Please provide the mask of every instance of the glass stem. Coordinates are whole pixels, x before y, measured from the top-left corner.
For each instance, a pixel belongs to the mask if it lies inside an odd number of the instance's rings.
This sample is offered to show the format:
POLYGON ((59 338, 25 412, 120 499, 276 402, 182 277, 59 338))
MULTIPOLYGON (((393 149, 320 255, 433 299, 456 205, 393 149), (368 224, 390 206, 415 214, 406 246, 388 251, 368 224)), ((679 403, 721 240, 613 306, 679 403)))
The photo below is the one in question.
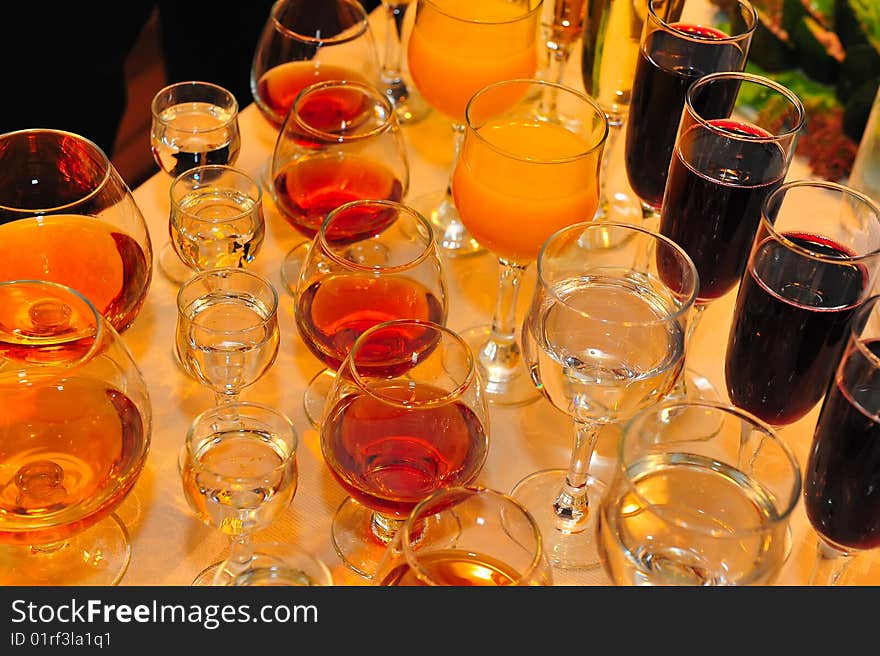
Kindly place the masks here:
POLYGON ((244 533, 234 537, 231 542, 230 554, 222 570, 218 572, 215 578, 216 584, 220 582, 221 577, 232 580, 239 576, 242 572, 246 570, 253 557, 253 546, 250 533, 244 533))
POLYGON ((385 50, 382 67, 382 75, 383 83, 390 85, 396 85, 402 83, 402 54, 401 41, 402 23, 407 3, 383 3, 386 9, 387 19, 385 50))
POLYGON ((520 350, 516 340, 516 308, 518 295, 525 266, 499 258, 499 282, 495 308, 488 341, 481 348, 478 358, 480 365, 486 371, 487 389, 490 393, 501 391, 492 389, 493 385, 505 382, 515 375, 520 358, 520 350))
MULTIPOLYGON (((551 39, 547 45, 550 51, 547 79, 558 84, 564 84, 564 76, 571 52, 571 45, 555 39, 551 39)), ((554 116, 556 112, 557 89, 551 88, 544 97, 544 112, 550 116, 554 116)))
POLYGON ((817 554, 808 584, 812 586, 832 586, 839 585, 846 571, 856 556, 841 551, 830 546, 820 539, 817 545, 817 554))
POLYGON ((453 135, 453 153, 451 167, 450 166, 446 192, 446 198, 453 203, 452 189, 454 172, 461 153, 466 127, 464 124, 456 123, 452 123, 453 135))
POLYGON ((702 318, 707 305, 706 303, 696 302, 693 307, 693 312, 685 336, 685 348, 684 363, 680 374, 673 389, 668 395, 677 398, 686 398, 689 392, 686 379, 686 373, 687 363, 692 345, 695 332, 702 318))
POLYGON ((558 521, 558 528, 565 532, 576 533, 585 525, 589 510, 588 488, 589 466, 597 441, 600 425, 593 421, 576 420, 576 430, 574 446, 564 484, 554 501, 554 511, 558 521))
POLYGON ((598 206, 597 219, 607 218, 609 214, 610 202, 607 193, 607 173, 614 148, 621 132, 624 121, 624 115, 606 114, 609 129, 604 148, 600 168, 599 182, 600 186, 600 194, 598 206))
POLYGON ((380 513, 374 512, 371 515, 370 529, 373 534, 381 543, 386 544, 390 543, 400 527, 404 524, 404 520, 389 517, 380 513))

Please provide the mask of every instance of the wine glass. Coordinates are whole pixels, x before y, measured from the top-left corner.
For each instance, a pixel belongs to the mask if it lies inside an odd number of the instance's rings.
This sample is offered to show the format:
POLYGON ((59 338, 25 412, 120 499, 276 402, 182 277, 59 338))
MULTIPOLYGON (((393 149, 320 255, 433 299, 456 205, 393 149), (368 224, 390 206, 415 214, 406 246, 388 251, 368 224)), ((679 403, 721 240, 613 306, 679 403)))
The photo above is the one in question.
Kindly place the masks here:
POLYGON ((125 573, 132 553, 128 533, 114 511, 128 495, 144 468, 150 445, 152 411, 147 385, 125 343, 109 322, 85 296, 67 286, 47 281, 16 280, 0 282, 0 513, 3 519, 0 525, 0 584, 5 585, 116 585, 125 573))
POLYGON ((447 287, 433 232, 427 220, 409 207, 391 201, 364 200, 347 203, 329 213, 309 248, 298 279, 294 312, 296 326, 305 345, 326 367, 312 378, 304 395, 305 412, 314 427, 319 427, 327 396, 337 370, 359 335, 373 325, 392 319, 419 319, 445 325, 447 317, 447 287))
POLYGON ((531 512, 541 528, 550 562, 556 570, 597 567, 599 563, 594 534, 599 502, 607 486, 590 472, 590 463, 600 429, 662 399, 672 387, 683 366, 686 325, 697 293, 698 279, 693 263, 684 251, 668 238, 631 224, 592 221, 572 225, 557 232, 545 242, 538 259, 538 279, 523 329, 524 355, 536 384, 553 406, 567 414, 575 422, 575 438, 568 469, 549 469, 532 473, 517 483, 511 494, 531 512), (660 274, 656 263, 661 259, 677 267, 677 275, 660 274))
POLYGON ((472 485, 445 488, 435 492, 415 506, 386 549, 374 577, 374 584, 388 586, 547 586, 552 585, 552 572, 543 550, 541 534, 535 521, 524 508, 508 495, 483 486, 472 485), (425 530, 426 521, 430 523, 432 530, 425 530))
MULTIPOLYGON (((306 250, 329 212, 350 201, 369 199, 401 201, 409 188, 409 165, 399 124, 389 99, 374 87, 364 83, 345 80, 330 80, 306 87, 297 97, 278 136, 272 158, 270 192, 283 217, 291 226, 308 239, 294 246, 282 261, 281 276, 286 288, 294 295, 306 250)), ((351 227, 350 240, 358 241, 360 232, 373 232, 367 216, 362 216, 367 223, 356 221, 351 227)))
POLYGON ((222 572, 230 570, 231 564, 227 562, 219 567, 212 585, 248 586, 334 586, 332 573, 326 563, 314 554, 296 545, 284 542, 272 541, 252 544, 252 548, 246 565, 232 578, 223 577, 222 572))
POLYGON ((729 7, 706 14, 704 3, 699 0, 649 0, 631 92, 629 116, 626 129, 625 162, 627 177, 633 192, 640 198, 644 218, 657 220, 662 205, 667 176, 687 90, 692 82, 709 73, 724 71, 741 71, 745 65, 751 40, 758 22, 755 8, 746 0, 734 0, 729 7), (668 7, 669 3, 676 3, 675 8, 668 7))
MULTIPOLYGON (((549 0, 543 4, 543 12, 542 29, 546 31, 545 47, 547 51, 547 65, 540 77, 556 84, 564 84, 566 71, 574 45, 583 32, 587 0, 549 0)), ((554 94, 549 94, 544 98, 547 102, 548 113, 552 111, 554 94)))
POLYGON ((277 317, 278 295, 270 282, 258 274, 239 268, 208 269, 196 274, 181 286, 177 295, 177 321, 175 337, 176 354, 186 372, 214 391, 216 403, 220 406, 236 401, 242 390, 258 381, 274 362, 278 354, 280 338, 277 317))
POLYGON ((453 194, 462 222, 476 239, 499 258, 499 280, 496 307, 491 325, 473 328, 461 334, 474 350, 490 402, 502 405, 519 405, 539 398, 521 357, 515 318, 517 294, 524 271, 537 256, 542 243, 558 229, 594 216, 598 200, 599 164, 608 129, 604 113, 592 99, 570 88, 544 81, 515 79, 494 83, 478 91, 467 105, 464 143, 453 174, 453 194), (548 96, 552 96, 553 114, 547 115, 548 96))
MULTIPOLYGON (((335 479, 349 495, 333 515, 331 535, 335 550, 347 567, 365 578, 371 578, 389 542, 417 503, 440 488, 472 483, 481 471, 488 453, 489 423, 488 408, 469 348, 456 333, 434 322, 399 318, 370 327, 358 337, 337 374, 325 407, 320 433, 321 450, 326 463, 335 479)), ((446 530, 431 523, 425 530, 446 530)))
POLYGON ((171 241, 178 256, 189 269, 190 273, 216 268, 249 266, 254 260, 262 247, 265 235, 265 221, 262 205, 262 191, 260 185, 244 171, 225 165, 207 165, 192 168, 176 177, 170 188, 170 221, 171 241))
POLYGON ((231 400, 227 405, 210 408, 197 416, 188 430, 180 461, 181 478, 184 495, 192 510, 201 521, 230 537, 230 555, 225 560, 209 565, 197 575, 192 585, 227 585, 256 566, 252 561, 260 550, 252 544, 253 533, 269 526, 286 510, 294 496, 298 482, 297 452, 298 436, 290 419, 284 413, 263 404, 231 400))
POLYGON ((135 320, 144 302, 151 283, 153 262, 151 241, 145 220, 128 187, 102 150, 91 141, 70 132, 47 129, 30 129, 0 134, 0 280, 30 279, 51 281, 70 286, 86 296, 118 332, 124 332, 135 320))
MULTIPOLYGON (((162 171, 174 178, 194 168, 206 165, 234 165, 240 153, 241 143, 237 100, 229 90, 215 84, 201 81, 183 81, 168 85, 158 91, 152 99, 150 140, 153 159, 162 171)), ((180 284, 193 272, 181 259, 170 242, 165 242, 158 258, 160 269, 170 281, 180 284)))
POLYGON ((273 6, 256 47, 251 68, 251 90, 256 104, 262 115, 276 128, 281 128, 299 92, 311 84, 328 80, 349 80, 371 85, 379 81, 379 67, 376 47, 365 10, 357 0, 277 0, 273 6))
MULTIPOLYGON (((647 0, 596 0, 587 3, 581 42, 581 78, 587 94, 594 98, 605 112, 609 127, 609 135, 605 146, 600 177, 600 191, 596 219, 626 222, 640 221, 642 217, 640 203, 628 190, 615 189, 611 194, 609 165, 628 113, 642 29, 647 12, 647 0)), ((661 10, 666 21, 676 20, 680 13, 682 0, 664 3, 661 10)))
MULTIPOLYGON (((428 104, 452 122, 454 144, 452 172, 458 157, 465 131, 465 107, 474 93, 490 83, 511 78, 527 78, 535 75, 538 58, 538 26, 541 15, 542 0, 490 0, 478 3, 452 3, 447 0, 417 0, 416 13, 407 51, 408 63, 413 82, 428 104)), ((450 257, 471 255, 484 252, 484 247, 470 234, 461 221, 452 196, 452 175, 444 191, 429 193, 411 201, 412 206, 431 221, 437 234, 438 247, 443 255, 450 257)))
POLYGON ((753 416, 734 407, 708 401, 668 399, 640 412, 627 423, 620 438, 614 475, 599 510, 597 540, 604 570, 615 585, 772 585, 790 552, 790 519, 801 493, 801 468, 792 450, 772 428, 753 416), (705 422, 719 427, 709 438, 692 433, 691 425, 705 422))
POLYGON ((787 425, 801 418, 819 402, 827 388, 840 359, 854 311, 870 296, 880 270, 880 206, 864 194, 839 184, 817 180, 797 180, 783 184, 766 198, 743 278, 737 294, 725 357, 725 379, 730 401, 774 426, 787 425))
POLYGON ((876 465, 880 433, 880 338, 877 295, 865 301, 856 312, 850 324, 842 357, 828 388, 815 429, 805 471, 804 490, 804 503, 808 519, 818 536, 816 563, 810 579, 810 585, 836 585, 841 583, 849 565, 866 551, 880 546, 880 514, 875 492, 880 481, 880 468, 876 465))
POLYGON ((404 19, 411 0, 393 1, 383 0, 382 5, 386 13, 385 48, 380 77, 382 88, 393 104, 398 120, 402 125, 415 123, 426 117, 431 110, 414 86, 405 81, 403 71, 403 50, 402 43, 404 19))
MULTIPOLYGON (((739 72, 721 72, 707 75, 694 82, 688 90, 664 193, 659 231, 683 247, 694 262, 699 275, 700 288, 687 338, 689 345, 705 310, 712 301, 726 294, 740 282, 760 219, 762 204, 769 194, 782 184, 787 174, 799 134, 805 125, 806 112, 799 98, 787 88, 765 77, 739 72), (773 111, 755 115, 746 105, 759 96, 773 111)), ((711 382, 698 372, 686 368, 672 394, 683 397, 689 394, 718 399, 718 394, 711 382)))

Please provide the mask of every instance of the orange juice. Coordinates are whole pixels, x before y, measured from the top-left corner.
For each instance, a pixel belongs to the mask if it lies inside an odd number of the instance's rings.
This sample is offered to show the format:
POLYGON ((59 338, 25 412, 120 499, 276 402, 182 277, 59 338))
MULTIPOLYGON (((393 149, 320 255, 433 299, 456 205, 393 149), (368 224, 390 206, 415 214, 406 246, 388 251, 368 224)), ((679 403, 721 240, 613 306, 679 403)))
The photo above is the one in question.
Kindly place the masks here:
MULTIPOLYGON (((472 95, 488 84, 505 79, 534 77, 537 66, 537 28, 540 14, 536 0, 516 3, 505 0, 434 0, 419 5, 408 46, 408 64, 415 85, 430 105, 457 123, 464 123, 465 107, 472 95)), ((511 98, 511 105, 518 99, 511 98)))
POLYGON ((478 241, 499 257, 523 265, 535 260, 544 241, 556 230, 573 223, 592 219, 598 203, 598 169, 602 148, 591 149, 595 143, 556 124, 544 121, 503 119, 488 120, 476 133, 468 131, 453 177, 453 194, 462 222, 478 241))

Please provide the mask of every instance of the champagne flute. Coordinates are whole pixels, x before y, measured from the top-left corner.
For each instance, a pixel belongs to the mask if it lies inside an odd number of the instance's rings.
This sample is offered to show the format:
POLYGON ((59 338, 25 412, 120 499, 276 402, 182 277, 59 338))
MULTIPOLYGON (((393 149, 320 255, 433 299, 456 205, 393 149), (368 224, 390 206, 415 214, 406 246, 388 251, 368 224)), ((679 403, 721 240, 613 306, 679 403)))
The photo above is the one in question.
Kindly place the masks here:
POLYGON ((741 71, 745 65, 751 40, 758 22, 755 8, 746 0, 735 0, 725 9, 706 14, 706 4, 698 0, 649 0, 632 87, 629 116, 626 126, 625 159, 627 177, 632 190, 640 199, 644 218, 657 220, 662 204, 668 171, 687 90, 692 82, 706 74, 722 71, 741 71), (668 11, 673 1, 682 11, 668 11))
POLYGON ((539 80, 507 80, 484 87, 469 102, 465 113, 467 128, 461 154, 453 175, 453 193, 461 219, 472 235, 499 258, 499 277, 496 307, 491 325, 475 327, 461 334, 474 350, 490 402, 502 405, 519 405, 537 399, 539 395, 529 377, 517 341, 516 302, 522 274, 537 255, 542 244, 554 231, 593 216, 597 205, 599 164, 608 130, 604 113, 590 98, 570 88, 539 80), (552 114, 546 113, 552 103, 552 114))
POLYGON ((801 494, 801 468, 791 448, 768 426, 753 416, 734 407, 706 401, 668 399, 641 412, 627 423, 620 438, 614 475, 599 511, 597 537, 603 568, 616 585, 768 585, 774 582, 790 551, 790 519, 801 494), (718 426, 711 436, 695 435, 690 427, 700 422, 718 426))
POLYGON ((252 543, 252 534, 269 526, 286 510, 294 496, 299 481, 296 454, 298 436, 291 421, 284 413, 265 405, 249 402, 231 401, 226 405, 211 408, 196 416, 188 430, 180 461, 181 482, 185 498, 199 520, 230 537, 230 555, 225 560, 209 565, 197 575, 192 585, 228 585, 257 565, 254 561, 257 550, 252 543))
POLYGON ((430 193, 410 201, 413 207, 430 220, 436 230, 438 246, 443 256, 454 257, 482 253, 485 249, 466 229, 459 216, 453 199, 451 174, 455 167, 465 131, 465 108, 473 94, 490 83, 511 78, 528 78, 535 74, 537 67, 538 26, 541 14, 542 0, 491 0, 475 3, 464 0, 417 0, 415 19, 407 50, 409 68, 415 85, 430 106, 451 120, 454 140, 453 160, 449 183, 443 191, 430 193))
POLYGON ((151 404, 146 382, 126 345, 109 322, 85 296, 71 288, 51 281, 0 281, 0 517, 0 584, 19 586, 50 585, 115 585, 122 579, 131 558, 129 533, 115 512, 136 483, 145 466, 151 441, 151 404))
MULTIPOLYGON (((240 152, 241 142, 237 100, 230 91, 215 84, 199 81, 184 81, 169 85, 159 90, 152 99, 150 141, 154 160, 162 171, 174 178, 196 167, 207 165, 234 165, 240 152)), ((186 280, 193 271, 182 260, 170 241, 165 243, 159 255, 159 267, 168 279, 178 284, 186 280)))
POLYGON ((365 10, 358 0, 277 0, 271 10, 256 47, 251 68, 251 90, 256 104, 262 115, 276 128, 281 128, 299 92, 309 85, 326 80, 350 80, 372 85, 379 81, 379 61, 376 47, 365 10))
POLYGON ((856 312, 850 324, 842 358, 829 387, 816 424, 805 472, 804 503, 808 519, 818 536, 816 563, 810 579, 810 585, 839 585, 853 560, 880 545, 880 511, 875 492, 880 481, 877 453, 880 442, 880 318, 877 296, 871 296, 856 312))
POLYGON ((245 267, 252 263, 262 247, 265 235, 265 220, 262 207, 262 190, 258 183, 241 170, 226 165, 207 165, 192 168, 176 177, 170 188, 171 209, 170 214, 171 241, 178 256, 192 272, 228 267, 245 267))
POLYGON ((764 200, 761 218, 737 295, 725 358, 725 379, 730 401, 776 427, 795 422, 816 406, 828 387, 845 346, 849 324, 857 308, 870 296, 880 273, 880 205, 862 193, 839 184, 816 180, 797 180, 781 185, 764 200))
POLYGON ((416 123, 426 117, 431 110, 414 86, 404 81, 403 66, 403 50, 402 43, 404 19, 411 0, 395 1, 383 0, 382 4, 387 16, 386 26, 385 49, 380 78, 383 90, 394 106, 398 120, 401 125, 416 123))
POLYGON ((304 396, 305 413, 314 427, 318 427, 335 373, 358 337, 369 327, 391 319, 419 319, 442 324, 446 323, 448 303, 445 278, 431 227, 424 218, 409 207, 389 201, 365 200, 347 203, 330 212, 308 250, 298 279, 294 314, 297 328, 304 343, 326 367, 311 379, 304 396))
POLYGON ((542 538, 537 524, 525 509, 509 496, 486 487, 471 484, 438 490, 415 506, 388 546, 374 577, 374 584, 388 586, 543 586, 552 585, 552 572, 543 550, 542 538), (425 531, 425 523, 430 521, 432 529, 425 531))
MULTIPOLYGON (((438 324, 419 320, 399 319, 378 324, 364 331, 354 344, 338 372, 326 405, 320 431, 321 450, 330 472, 349 495, 333 515, 331 535, 336 552, 350 569, 366 578, 372 577, 389 542, 417 503, 440 488, 473 483, 486 461, 489 444, 488 408, 470 350, 456 333, 438 324)), ((432 525, 424 530, 446 530, 432 525)))
POLYGON ((680 247, 666 237, 633 225, 608 222, 585 222, 562 229, 546 240, 538 259, 538 280, 523 330, 524 353, 534 380, 551 404, 572 418, 576 431, 568 469, 547 469, 530 474, 519 482, 510 494, 524 505, 539 523, 551 564, 557 570, 599 566, 594 531, 600 500, 607 486, 590 472, 590 463, 600 429, 662 399, 672 387, 684 364, 685 328, 697 293, 698 277, 692 261, 680 247), (677 276, 660 275, 656 264, 659 259, 677 264, 677 276))
MULTIPOLYGON (((761 216, 761 208, 766 197, 783 183, 794 155, 797 139, 806 122, 806 112, 799 98, 787 88, 767 78, 741 72, 721 72, 704 76, 692 84, 688 90, 664 193, 659 231, 682 246, 694 262, 699 275, 700 287, 687 339, 690 344, 704 311, 711 302, 732 290, 741 279, 761 216), (750 115, 749 109, 742 106, 759 96, 773 109, 771 118, 750 115)), ((710 381, 696 371, 686 368, 672 394, 681 398, 690 394, 717 399, 718 395, 710 381)))
MULTIPOLYGON (((406 195, 409 185, 409 165, 399 124, 389 99, 371 85, 345 80, 330 80, 309 86, 297 96, 278 136, 272 158, 270 192, 284 219, 298 232, 309 240, 315 238, 327 214, 348 202, 366 199, 377 199, 398 202, 406 195)), ((281 278, 288 291, 295 295, 304 256, 310 241, 302 241, 287 252, 282 263, 281 278)), ((374 234, 371 213, 350 213, 347 239, 353 242, 374 234)), ((338 221, 333 230, 342 230, 344 224, 338 221)))
POLYGON ((222 406, 235 402, 242 390, 258 381, 274 362, 278 353, 280 339, 277 318, 278 295, 270 282, 261 276, 245 269, 222 268, 207 270, 196 274, 181 286, 177 295, 177 322, 175 338, 176 354, 186 372, 214 391, 216 404, 222 406))
POLYGON ((143 306, 152 280, 153 262, 151 239, 143 216, 125 182, 102 150, 93 142, 73 133, 48 129, 32 129, 0 134, 0 252, 0 281, 25 279, 44 280, 70 286, 86 296, 120 334, 132 324, 143 306))

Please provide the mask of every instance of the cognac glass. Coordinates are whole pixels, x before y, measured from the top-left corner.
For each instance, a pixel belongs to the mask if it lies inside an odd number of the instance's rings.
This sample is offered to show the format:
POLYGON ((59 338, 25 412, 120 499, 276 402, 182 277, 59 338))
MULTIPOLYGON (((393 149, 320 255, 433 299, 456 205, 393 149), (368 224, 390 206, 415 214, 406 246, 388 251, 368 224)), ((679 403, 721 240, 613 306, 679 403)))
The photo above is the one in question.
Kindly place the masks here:
POLYGON ((72 287, 87 297, 118 332, 123 332, 133 323, 143 304, 151 283, 153 262, 152 247, 147 225, 128 187, 102 150, 92 142, 74 133, 47 129, 30 129, 0 135, 0 280, 34 279, 51 281, 72 287))
POLYGON ((125 344, 109 322, 83 294, 52 281, 0 281, 0 516, 0 584, 5 585, 112 585, 118 583, 128 566, 131 550, 127 530, 114 512, 135 485, 144 467, 150 444, 152 411, 146 383, 125 344))

